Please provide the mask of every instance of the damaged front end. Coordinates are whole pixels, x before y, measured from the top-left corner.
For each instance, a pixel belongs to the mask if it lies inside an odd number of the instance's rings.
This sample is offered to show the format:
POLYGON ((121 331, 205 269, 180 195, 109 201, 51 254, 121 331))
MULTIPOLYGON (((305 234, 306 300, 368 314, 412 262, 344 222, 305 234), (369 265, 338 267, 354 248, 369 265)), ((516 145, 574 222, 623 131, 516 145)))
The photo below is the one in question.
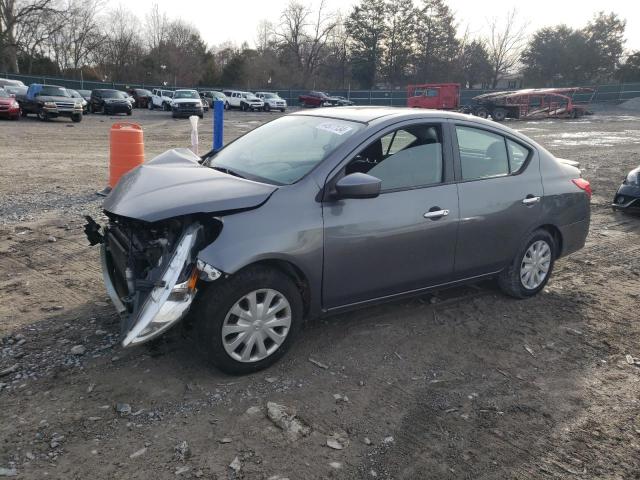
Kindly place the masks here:
POLYGON ((142 343, 157 337, 182 319, 189 310, 197 291, 196 287, 199 278, 212 282, 221 276, 221 272, 197 259, 197 253, 215 240, 222 226, 220 219, 210 218, 203 222, 193 215, 152 222, 131 219, 106 212, 109 218, 108 225, 101 227, 89 217, 85 230, 91 244, 101 244, 101 259, 103 276, 107 291, 121 317, 122 346, 126 347, 142 343))

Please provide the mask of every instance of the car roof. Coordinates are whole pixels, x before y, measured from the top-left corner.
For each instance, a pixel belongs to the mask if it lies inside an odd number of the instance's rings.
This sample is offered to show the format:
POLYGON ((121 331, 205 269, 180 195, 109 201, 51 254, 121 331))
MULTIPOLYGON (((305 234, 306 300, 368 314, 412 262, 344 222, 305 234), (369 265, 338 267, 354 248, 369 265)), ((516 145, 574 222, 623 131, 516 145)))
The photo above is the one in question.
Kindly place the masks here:
POLYGON ((364 123, 369 123, 375 120, 384 119, 406 120, 424 118, 461 120, 470 121, 495 127, 501 127, 496 122, 490 121, 466 114, 441 110, 425 109, 417 109, 402 107, 360 106, 351 106, 347 107, 336 107, 299 111, 289 115, 300 115, 324 117, 364 123))

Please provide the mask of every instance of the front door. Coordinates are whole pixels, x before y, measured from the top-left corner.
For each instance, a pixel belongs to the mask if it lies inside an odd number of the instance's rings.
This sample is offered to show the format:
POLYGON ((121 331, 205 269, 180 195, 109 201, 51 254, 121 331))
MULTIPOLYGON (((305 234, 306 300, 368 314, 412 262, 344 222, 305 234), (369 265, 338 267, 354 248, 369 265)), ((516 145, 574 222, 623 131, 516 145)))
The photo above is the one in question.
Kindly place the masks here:
POLYGON ((452 162, 444 145, 442 125, 413 123, 385 133, 362 149, 342 171, 340 176, 362 171, 382 180, 382 191, 377 198, 328 200, 323 205, 325 254, 323 277, 323 308, 330 309, 402 293, 449 281, 453 271, 456 236, 459 216, 457 186, 452 180, 452 162))

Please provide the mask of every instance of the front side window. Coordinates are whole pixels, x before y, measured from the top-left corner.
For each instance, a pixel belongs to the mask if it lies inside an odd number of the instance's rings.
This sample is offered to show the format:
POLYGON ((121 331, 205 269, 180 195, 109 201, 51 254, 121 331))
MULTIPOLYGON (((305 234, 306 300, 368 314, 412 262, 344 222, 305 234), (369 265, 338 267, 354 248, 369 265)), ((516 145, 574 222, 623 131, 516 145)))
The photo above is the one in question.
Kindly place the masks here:
POLYGON ((428 97, 438 97, 439 95, 439 90, 437 89, 427 89, 425 92, 425 96, 428 97))
POLYGON ((456 131, 460 157, 463 180, 474 180, 505 175, 509 174, 509 164, 507 151, 505 143, 505 138, 500 135, 476 128, 457 126, 456 131))
POLYGON ((307 116, 285 116, 268 123, 249 132, 221 150, 209 161, 208 166, 254 180, 280 185, 295 183, 331 154, 335 149, 357 132, 364 128, 363 124, 344 120, 307 116))
POLYGON ((384 191, 413 188, 437 184, 442 182, 443 176, 442 135, 439 126, 420 124, 396 130, 379 138, 362 150, 350 163, 344 172, 348 174, 357 172, 366 173, 380 179, 382 183, 381 188, 384 191))

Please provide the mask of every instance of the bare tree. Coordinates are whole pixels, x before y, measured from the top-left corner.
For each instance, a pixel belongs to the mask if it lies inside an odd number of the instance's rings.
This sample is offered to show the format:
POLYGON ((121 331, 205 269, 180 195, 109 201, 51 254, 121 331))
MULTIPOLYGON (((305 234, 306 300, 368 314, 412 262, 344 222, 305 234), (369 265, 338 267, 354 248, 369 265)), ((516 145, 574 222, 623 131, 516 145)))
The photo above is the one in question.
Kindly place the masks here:
POLYGON ((315 14, 309 6, 301 3, 297 0, 292 0, 282 13, 280 26, 275 30, 275 35, 285 56, 294 68, 298 68, 301 73, 301 85, 307 85, 319 66, 331 34, 338 24, 338 16, 326 10, 325 0, 321 0, 315 14))
POLYGON ((51 49, 51 55, 56 61, 61 71, 72 70, 76 72, 87 64, 91 56, 101 43, 103 36, 99 29, 97 18, 104 5, 104 0, 68 0, 65 6, 65 19, 60 24, 61 28, 54 33, 49 41, 51 49))
POLYGON ((261 53, 265 52, 268 50, 272 49, 275 43, 274 26, 270 21, 266 20, 261 20, 258 24, 255 42, 256 50, 261 53))
POLYGON ((515 8, 508 12, 503 22, 495 17, 488 21, 489 33, 486 43, 486 47, 489 54, 489 59, 492 69, 492 73, 491 80, 492 88, 496 88, 500 77, 511 72, 518 62, 527 39, 527 34, 528 22, 519 22, 517 9, 515 8))
POLYGON ((105 24, 109 27, 104 33, 105 38, 101 45, 98 53, 106 75, 112 81, 125 79, 131 75, 131 67, 137 64, 143 50, 142 41, 138 34, 138 20, 122 7, 109 11, 105 24))
POLYGON ((154 50, 167 40, 169 34, 170 22, 165 12, 160 12, 159 8, 157 3, 154 3, 148 15, 145 19, 145 37, 147 45, 150 50, 154 50))
POLYGON ((56 12, 54 0, 0 0, 0 69, 12 72, 19 72, 18 59, 18 54, 20 47, 19 39, 28 36, 27 31, 31 33, 44 28, 46 16, 56 12))

